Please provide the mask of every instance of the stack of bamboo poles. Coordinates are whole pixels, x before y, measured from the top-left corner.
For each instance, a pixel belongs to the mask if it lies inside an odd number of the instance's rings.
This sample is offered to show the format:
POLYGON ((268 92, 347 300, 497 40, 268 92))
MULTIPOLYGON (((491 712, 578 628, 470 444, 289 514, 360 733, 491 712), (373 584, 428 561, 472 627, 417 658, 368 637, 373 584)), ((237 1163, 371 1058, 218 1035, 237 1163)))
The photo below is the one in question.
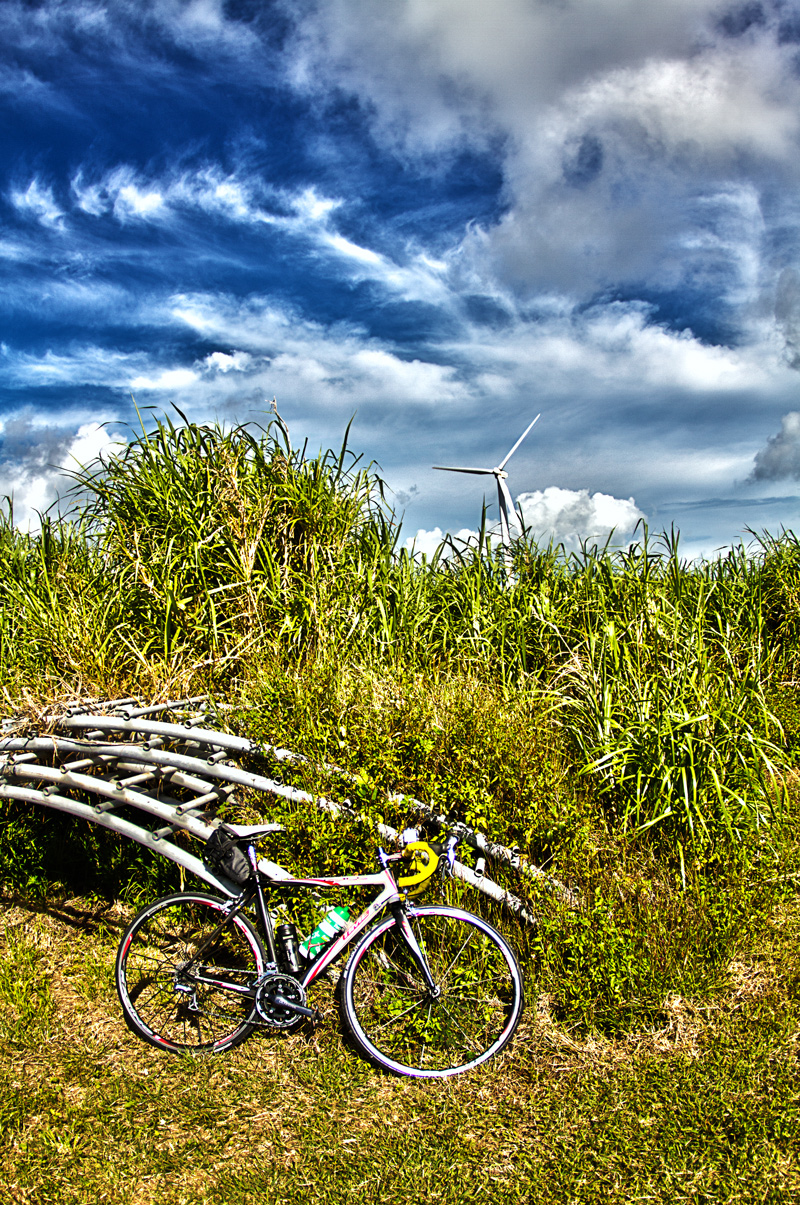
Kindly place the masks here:
MULTIPOLYGON (((348 802, 339 803, 243 768, 237 763, 267 758, 276 763, 303 763, 302 755, 219 730, 206 698, 200 697, 146 706, 138 698, 68 706, 34 724, 27 716, 5 719, 0 740, 0 796, 55 809, 110 829, 158 853, 232 897, 241 889, 212 869, 175 839, 180 832, 204 844, 220 821, 216 814, 221 805, 233 799, 238 788, 309 804, 344 820, 355 812, 348 802)), ((455 825, 464 841, 479 854, 475 869, 456 861, 454 875, 528 921, 534 920, 524 901, 484 874, 486 858, 510 865, 521 877, 545 884, 571 904, 573 895, 564 886, 514 851, 463 825, 455 825)), ((453 824, 422 801, 395 793, 388 798, 423 820, 453 830, 453 824)), ((289 872, 265 858, 260 867, 270 878, 281 879, 289 872)), ((375 826, 380 839, 392 844, 398 840, 398 831, 381 822, 375 826)), ((338 767, 326 766, 327 771, 345 776, 338 767)))

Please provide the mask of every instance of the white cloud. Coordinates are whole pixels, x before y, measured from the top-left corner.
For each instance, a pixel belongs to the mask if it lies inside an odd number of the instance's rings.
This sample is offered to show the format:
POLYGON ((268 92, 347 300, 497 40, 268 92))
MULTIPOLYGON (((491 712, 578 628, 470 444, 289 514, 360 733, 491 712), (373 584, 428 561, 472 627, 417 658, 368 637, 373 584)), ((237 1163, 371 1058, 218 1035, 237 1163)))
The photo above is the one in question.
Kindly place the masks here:
MULTIPOLYGON (((4 364, 6 380, 15 387, 36 386, 100 385, 126 391, 133 389, 163 390, 189 388, 200 380, 198 370, 186 367, 161 367, 145 352, 127 353, 91 345, 75 346, 65 353, 56 353, 50 350, 39 356, 18 352, 4 344, 0 349, 4 364)), ((211 367, 225 372, 232 368, 239 372, 245 370, 250 360, 246 352, 237 352, 230 356, 223 353, 213 353, 196 368, 211 367)))
POLYGON ((150 217, 163 208, 164 198, 160 192, 152 190, 146 192, 139 190, 135 185, 130 184, 120 187, 114 205, 114 212, 117 217, 123 220, 129 216, 150 217))
POLYGON ((103 423, 91 422, 81 425, 67 448, 60 467, 73 470, 77 467, 86 467, 97 459, 100 455, 122 445, 103 423))
MULTIPOLYGON (((478 539, 478 532, 468 528, 464 528, 447 537, 437 525, 433 530, 419 529, 414 536, 407 537, 405 541, 405 547, 415 555, 423 556, 430 559, 446 538, 452 539, 458 544, 475 545, 478 539)), ((452 549, 449 545, 442 553, 443 559, 447 559, 452 553, 452 549)))
POLYGON ((230 354, 217 351, 206 356, 204 362, 208 369, 226 373, 230 371, 241 372, 245 371, 252 364, 252 357, 248 352, 236 351, 230 354))
POLYGON ((96 421, 81 424, 77 430, 64 426, 52 426, 26 412, 5 422, 0 433, 0 497, 12 497, 14 524, 22 530, 36 529, 39 524, 39 515, 45 513, 60 497, 64 497, 74 484, 69 474, 88 465, 100 455, 112 453, 120 445, 107 426, 96 421))
POLYGON ((115 386, 126 384, 134 367, 146 364, 148 359, 140 353, 134 355, 89 345, 72 347, 67 353, 55 353, 50 350, 39 356, 18 352, 4 345, 3 352, 6 379, 15 386, 41 386, 87 384, 115 386))
MULTIPOLYGON (((320 427, 336 430, 359 408, 358 445, 398 465, 398 481, 421 480, 418 465, 442 458, 424 449, 423 439, 459 438, 466 462, 497 432, 500 455, 537 409, 544 410, 541 428, 511 465, 517 487, 562 481, 573 501, 536 503, 545 522, 606 530, 613 516, 627 523, 630 492, 651 512, 663 497, 727 490, 751 468, 753 448, 785 417, 781 430, 758 455, 755 473, 795 462, 791 365, 800 366, 800 290, 792 263, 800 217, 797 195, 800 79, 793 63, 797 45, 779 45, 775 26, 789 11, 765 0, 758 20, 738 38, 720 34, 721 7, 710 0, 557 0, 328 0, 280 7, 303 26, 282 59, 268 20, 234 20, 222 0, 126 0, 110 6, 77 0, 27 7, 10 0, 0 15, 0 32, 34 31, 51 62, 69 41, 123 67, 140 60, 142 88, 168 95, 171 38, 197 56, 229 55, 218 75, 243 88, 255 63, 267 87, 291 77, 322 102, 304 130, 304 163, 317 155, 316 187, 286 187, 266 173, 261 129, 240 130, 227 146, 225 163, 197 163, 197 144, 159 170, 120 162, 76 172, 71 191, 25 175, 12 197, 18 230, 0 251, 37 267, 15 286, 14 304, 23 315, 45 305, 50 316, 96 331, 103 316, 132 330, 148 325, 146 351, 126 353, 74 343, 37 356, 8 353, 2 363, 10 385, 95 386, 157 390, 157 401, 189 403, 191 416, 248 415, 274 393, 316 440, 320 427), (416 310, 394 342, 346 324, 325 327, 264 297, 168 296, 182 276, 168 256, 192 254, 211 245, 219 273, 244 294, 254 278, 241 270, 241 248, 265 260, 274 248, 313 275, 321 290, 367 282, 376 305, 416 299, 438 307, 441 321, 412 343, 416 310), (376 208, 361 183, 388 147, 422 183, 414 228, 435 231, 427 248, 403 237, 394 197, 376 208), (381 148, 364 151, 360 119, 346 135, 319 119, 333 94, 356 96, 381 148), (495 215, 462 233, 449 215, 467 196, 476 182, 482 211, 496 201, 495 215), (157 224, 166 253, 155 274, 136 270, 153 255, 151 241, 136 236, 145 223, 157 224), (198 351, 165 363, 165 350, 195 336, 198 351), (705 336, 669 326, 681 305, 705 336), (58 260, 44 228, 59 229, 58 260), (652 305, 605 298, 656 297, 652 305), (353 176, 340 175, 352 151, 353 176), (457 159, 466 148, 483 159, 457 159), (113 293, 108 278, 127 281, 113 293)), ((423 537, 443 515, 426 483, 409 506, 423 537)), ((467 493, 463 521, 478 520, 467 493)))
POLYGON ((181 368, 163 370, 155 376, 138 376, 130 382, 131 389, 160 390, 185 388, 194 384, 198 379, 197 374, 189 369, 181 368))
POLYGON ((409 360, 366 341, 363 332, 349 328, 326 328, 257 298, 245 303, 224 296, 198 295, 174 297, 171 318, 225 344, 245 350, 254 358, 247 366, 249 383, 266 396, 277 393, 280 398, 338 405, 351 410, 364 402, 375 404, 454 402, 471 394, 452 366, 415 359, 409 360))
POLYGON ((335 199, 320 197, 314 188, 306 188, 293 198, 292 206, 297 213, 311 223, 318 223, 326 221, 331 214, 342 205, 341 199, 335 199))
POLYGON ((131 217, 169 219, 181 211, 200 210, 232 222, 251 225, 266 224, 297 232, 325 230, 329 216, 341 204, 339 200, 321 197, 312 189, 307 188, 295 193, 270 185, 257 173, 227 173, 214 163, 192 170, 180 169, 166 172, 160 177, 147 176, 126 164, 120 164, 96 179, 89 179, 84 169, 80 169, 71 180, 71 189, 79 208, 97 218, 111 211, 117 219, 124 221, 131 217))
POLYGON ((778 480, 784 478, 793 478, 800 481, 800 412, 792 411, 782 416, 780 432, 769 438, 766 445, 756 453, 754 465, 749 480, 778 480))
MULTIPOLYGON (((219 68, 223 66, 258 83, 264 71, 263 46, 248 22, 229 18, 223 0, 114 0, 113 4, 96 3, 92 0, 57 0, 32 7, 24 0, 4 0, 0 8, 0 33, 10 58, 14 50, 28 56, 32 46, 69 73, 74 64, 83 72, 103 54, 124 66, 130 79, 161 82, 168 68, 168 55, 175 45, 219 68), (152 54, 154 35, 162 40, 161 54, 152 54), (140 37, 143 26, 145 38, 140 37)), ((48 86, 36 80, 35 99, 55 105, 58 94, 58 73, 47 71, 48 76, 55 75, 57 83, 48 86)), ((24 81, 27 73, 18 72, 24 81)))
MULTIPOLYGON (((40 356, 20 353, 4 345, 1 349, 7 381, 16 387, 35 386, 101 385, 126 391, 133 389, 165 390, 192 387, 199 379, 198 371, 186 367, 161 367, 145 352, 127 353, 91 345, 75 346, 66 353, 55 353, 49 350, 40 356)), ((225 371, 231 368, 241 371, 246 368, 249 358, 246 353, 236 353, 232 356, 216 353, 221 359, 216 361, 209 357, 212 366, 225 371)))
POLYGON ((724 394, 748 389, 777 387, 778 382, 789 384, 794 375, 783 365, 780 344, 772 337, 770 328, 739 348, 706 343, 687 330, 676 332, 653 322, 651 307, 637 303, 612 302, 588 310, 539 317, 534 323, 516 319, 501 331, 472 330, 470 339, 449 349, 454 360, 458 353, 471 364, 475 385, 481 384, 488 396, 496 398, 535 388, 537 396, 558 399, 559 409, 570 396, 586 403, 613 393, 641 396, 645 387, 654 403, 667 389, 686 399, 708 393, 724 394))
POLYGON ((632 499, 621 499, 599 492, 592 494, 587 490, 575 490, 548 487, 544 489, 521 494, 516 500, 526 524, 538 540, 551 540, 575 548, 582 541, 605 541, 613 532, 617 543, 632 534, 637 522, 646 517, 632 499))
POLYGON ((553 290, 582 298, 623 282, 670 289, 708 274, 727 299, 748 292, 754 305, 768 280, 758 190, 759 173, 777 170, 797 180, 800 125, 800 81, 791 65, 795 47, 778 44, 777 18, 765 7, 745 37, 726 37, 720 31, 718 6, 698 0, 667 0, 657 5, 631 0, 569 0, 555 5, 526 0, 430 0, 329 0, 307 12, 295 49, 295 83, 312 91, 344 86, 360 97, 379 140, 408 157, 435 152, 441 162, 467 144, 485 153, 502 138, 507 211, 500 223, 473 229, 451 265, 466 277, 506 286, 523 298, 553 290))
POLYGON ((79 171, 70 183, 72 193, 80 210, 95 217, 99 217, 107 211, 108 204, 103 184, 99 182, 85 184, 83 177, 83 173, 79 171))
MULTIPOLYGON (((779 345, 766 342, 734 349, 705 345, 687 332, 675 333, 651 324, 648 307, 618 303, 581 313, 560 308, 532 323, 514 317, 502 331, 472 327, 461 342, 439 343, 432 359, 399 355, 351 326, 326 327, 257 297, 244 300, 210 293, 141 299, 110 298, 115 313, 124 308, 147 326, 202 334, 203 356, 194 363, 165 363, 146 352, 127 353, 85 345, 32 357, 7 348, 2 361, 5 380, 16 387, 94 385, 118 390, 123 405, 131 388, 138 397, 144 389, 188 409, 194 419, 229 414, 235 421, 257 414, 274 394, 294 427, 334 443, 353 411, 358 411, 357 444, 381 461, 391 482, 418 479, 421 463, 471 463, 490 439, 486 464, 502 456, 537 410, 543 410, 541 423, 510 465, 512 489, 528 491, 545 479, 618 496, 674 497, 703 496, 717 488, 726 492, 752 468, 753 437, 743 438, 741 427, 768 392, 772 407, 792 408, 797 374, 783 363, 779 345), (427 451, 413 429, 422 416, 437 451, 427 451), (718 420, 705 420, 716 404, 718 420), (633 422, 626 407, 637 410, 633 422)), ((421 483, 424 490, 407 504, 409 522, 432 529, 443 512, 437 498, 442 485, 421 483)), ((452 482, 447 497, 463 506, 463 522, 475 521, 480 493, 460 495, 452 482)))
POLYGON ((12 98, 18 102, 23 96, 27 103, 47 104, 52 98, 51 86, 35 76, 31 70, 5 63, 0 65, 0 92, 12 98))
POLYGON ((780 52, 772 45, 735 44, 711 47, 683 58, 649 57, 642 65, 612 70, 587 82, 561 98, 562 113, 573 124, 607 124, 610 120, 638 126, 660 151, 696 159, 698 153, 711 154, 744 148, 783 160, 793 152, 799 119, 790 102, 796 94, 791 85, 777 91, 774 84, 781 74, 780 52))
POLYGON ((258 298, 244 303, 225 296, 204 294, 172 298, 170 318, 224 344, 246 350, 253 358, 247 369, 267 372, 269 377, 331 387, 331 394, 345 400, 351 387, 353 403, 368 399, 370 388, 376 401, 396 395, 408 401, 435 403, 485 397, 490 402, 528 392, 535 381, 537 393, 561 399, 577 396, 585 403, 614 391, 640 395, 643 385, 653 390, 654 405, 663 390, 675 390, 686 396, 774 386, 782 373, 790 383, 794 376, 782 363, 779 345, 767 341, 737 348, 705 344, 687 331, 677 333, 651 323, 648 306, 614 303, 583 313, 561 315, 532 322, 513 320, 504 331, 471 330, 467 339, 437 346, 436 361, 404 358, 366 339, 361 331, 340 327, 326 328, 258 298), (459 368, 468 363, 469 377, 459 368))
POLYGON ((377 265, 381 263, 381 257, 371 250, 357 245, 342 236, 335 234, 324 235, 323 241, 329 245, 332 249, 347 257, 352 258, 362 263, 377 265))
POLYGON ((91 180, 80 169, 70 182, 77 209, 99 219, 110 213, 121 223, 131 220, 173 222, 182 214, 201 211, 225 221, 255 227, 267 227, 310 246, 319 257, 330 256, 353 280, 372 280, 404 298, 440 303, 448 302, 447 263, 431 259, 423 250, 410 245, 403 250, 402 263, 345 237, 334 226, 334 216, 344 203, 342 199, 322 196, 312 187, 293 192, 267 184, 258 174, 225 173, 214 164, 189 172, 167 173, 161 178, 145 177, 128 165, 119 165, 99 179, 91 180))
POLYGON ((55 200, 52 189, 48 186, 44 186, 35 178, 30 181, 26 191, 12 190, 10 198, 16 209, 22 213, 30 215, 43 225, 49 227, 55 227, 59 226, 64 213, 55 200))
POLYGON ((226 11, 227 5, 224 0, 157 0, 151 6, 153 16, 165 31, 179 45, 187 47, 194 53, 218 60, 220 55, 236 55, 230 67, 240 72, 248 68, 255 72, 260 67, 263 72, 263 47, 247 21, 231 19, 226 11))
POLYGON ((687 141, 699 146, 752 144, 760 151, 786 153, 795 123, 782 58, 769 21, 750 38, 731 41, 714 32, 715 5, 697 0, 668 0, 656 6, 633 0, 569 0, 561 4, 533 4, 525 0, 401 0, 386 0, 378 7, 369 0, 331 0, 308 13, 295 48, 295 80, 309 89, 342 83, 368 100, 376 131, 385 140, 416 150, 481 139, 500 128, 515 137, 515 152, 524 152, 540 132, 533 123, 544 114, 612 115, 673 146, 687 141))
POLYGON ((69 183, 78 208, 88 215, 99 218, 110 211, 120 223, 136 218, 144 220, 163 219, 167 217, 168 191, 156 184, 141 177, 134 168, 127 165, 119 165, 99 179, 87 180, 83 169, 79 170, 69 183))

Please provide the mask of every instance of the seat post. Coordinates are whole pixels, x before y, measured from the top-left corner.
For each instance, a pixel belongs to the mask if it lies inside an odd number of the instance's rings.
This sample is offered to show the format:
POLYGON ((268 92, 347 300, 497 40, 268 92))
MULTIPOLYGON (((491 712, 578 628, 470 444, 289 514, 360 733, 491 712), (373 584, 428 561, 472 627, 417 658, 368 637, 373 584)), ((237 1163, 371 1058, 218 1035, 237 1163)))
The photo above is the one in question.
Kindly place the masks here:
POLYGON ((276 965, 278 961, 272 921, 267 906, 258 866, 258 861, 254 842, 250 841, 246 847, 246 854, 252 870, 258 912, 261 923, 261 928, 267 945, 270 962, 276 965))

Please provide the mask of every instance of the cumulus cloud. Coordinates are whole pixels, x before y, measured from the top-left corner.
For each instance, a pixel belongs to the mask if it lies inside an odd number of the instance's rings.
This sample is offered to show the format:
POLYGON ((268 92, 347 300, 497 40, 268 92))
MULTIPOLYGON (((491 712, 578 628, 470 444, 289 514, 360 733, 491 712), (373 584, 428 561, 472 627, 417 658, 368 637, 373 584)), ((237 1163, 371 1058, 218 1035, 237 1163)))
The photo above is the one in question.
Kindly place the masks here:
MULTIPOLYGON (((552 540, 572 550, 585 541, 605 543, 611 537, 615 543, 621 543, 633 535, 636 525, 646 517, 632 498, 620 499, 604 493, 548 487, 544 490, 521 494, 517 499, 517 505, 523 516, 526 526, 540 543, 552 540)), ((474 545, 478 539, 478 532, 467 527, 447 535, 437 526, 430 530, 422 528, 405 540, 405 546, 412 552, 430 557, 447 537, 461 544, 474 545)), ((487 533, 490 541, 500 542, 499 528, 493 528, 487 533)))
MULTIPOLYGON (((446 539, 454 541, 458 544, 474 545, 478 539, 478 532, 468 528, 464 528, 452 534, 443 532, 441 528, 437 526, 431 530, 419 529, 414 536, 406 537, 405 546, 412 554, 430 559, 446 539)), ((452 555, 452 547, 448 541, 448 545, 442 552, 444 559, 452 555)))
POLYGON ((332 0, 310 10, 295 48, 295 80, 310 90, 345 87, 360 97, 379 140, 407 155, 459 153, 466 144, 487 154, 502 141, 507 209, 500 223, 475 225, 460 251, 459 268, 485 282, 501 282, 523 297, 556 289, 579 299, 621 284, 648 282, 651 288, 695 287, 705 274, 726 297, 756 301, 764 281, 763 215, 756 180, 776 169, 796 179, 800 125, 800 82, 793 68, 794 47, 781 5, 759 4, 759 20, 741 17, 744 9, 686 0, 649 5, 632 0, 572 0, 563 4, 532 4, 527 0, 425 0, 389 0, 377 6, 366 0, 332 0))
POLYGON ((356 328, 326 327, 265 299, 253 298, 246 303, 225 295, 199 294, 174 296, 168 313, 172 321, 252 355, 251 368, 268 356, 270 373, 339 386, 352 385, 354 402, 374 391, 375 400, 394 396, 419 402, 450 402, 484 397, 494 400, 528 390, 533 379, 539 389, 590 399, 608 395, 609 388, 640 393, 643 384, 656 391, 681 390, 689 395, 757 388, 773 381, 782 364, 775 348, 768 344, 735 348, 704 343, 689 331, 674 332, 651 321, 650 307, 637 303, 613 303, 578 312, 539 317, 534 323, 517 317, 501 330, 475 328, 450 341, 440 340, 430 360, 391 352, 356 328))
POLYGON ((37 528, 41 516, 60 498, 65 496, 73 484, 68 474, 92 463, 101 453, 108 453, 120 445, 107 426, 95 421, 81 424, 76 430, 74 426, 47 424, 30 412, 25 412, 11 419, 7 419, 0 430, 0 497, 10 498, 15 526, 23 530, 37 528))
POLYGON ((706 342, 687 329, 675 331, 653 320, 653 307, 637 302, 611 302, 586 308, 538 315, 533 322, 517 316, 501 330, 471 330, 469 344, 454 342, 451 355, 468 357, 473 369, 472 386, 494 399, 529 393, 533 382, 537 397, 549 397, 562 415, 567 398, 581 399, 583 406, 603 397, 605 406, 617 407, 609 396, 638 396, 643 406, 650 404, 641 395, 645 387, 654 407, 670 391, 680 407, 692 407, 691 397, 729 394, 781 384, 789 388, 793 375, 784 364, 777 344, 769 337, 734 347, 706 342))
MULTIPOLYGON (((116 389, 191 390, 194 397, 220 398, 215 382, 239 389, 247 381, 270 396, 276 392, 301 398, 306 390, 316 399, 354 407, 366 402, 435 405, 482 401, 496 408, 528 393, 534 380, 538 396, 547 398, 566 422, 565 403, 586 405, 600 399, 611 414, 620 402, 608 403, 610 393, 621 399, 640 395, 645 386, 656 410, 669 394, 672 406, 690 405, 694 396, 729 395, 778 385, 795 379, 770 341, 735 348, 705 343, 688 331, 675 332, 652 322, 650 307, 637 303, 614 303, 527 320, 515 315, 501 330, 471 323, 453 337, 413 351, 389 347, 356 326, 315 322, 293 309, 262 297, 241 298, 213 293, 141 296, 114 288, 98 294, 109 314, 123 314, 141 327, 172 328, 178 339, 189 333, 219 349, 166 363, 159 348, 130 352, 83 342, 35 354, 6 346, 2 352, 5 380, 14 386, 101 385, 116 389)), ((51 288, 53 312, 95 312, 91 286, 74 282, 51 288)))
POLYGON ((246 371, 252 362, 252 357, 249 353, 241 351, 235 351, 229 354, 217 351, 205 356, 204 363, 209 370, 215 370, 224 374, 231 371, 238 372, 246 371))
POLYGON ((780 432, 768 439, 767 444, 756 454, 754 466, 749 478, 750 481, 769 480, 777 480, 783 478, 793 478, 800 481, 800 412, 792 411, 782 416, 780 432))
POLYGON ((526 525, 539 540, 551 540, 569 547, 577 547, 582 541, 605 542, 613 533, 618 542, 632 534, 638 522, 646 517, 632 498, 621 499, 599 492, 591 494, 587 489, 577 490, 549 487, 545 489, 521 494, 516 500, 526 525))
POLYGON ((453 365, 402 356, 377 345, 358 329, 337 326, 331 329, 302 317, 290 310, 254 297, 247 304, 223 295, 182 295, 173 299, 171 315, 174 322, 184 324, 207 338, 241 349, 236 355, 250 354, 251 361, 239 360, 240 371, 247 369, 248 380, 267 394, 353 406, 365 401, 375 403, 451 403, 471 395, 453 365))

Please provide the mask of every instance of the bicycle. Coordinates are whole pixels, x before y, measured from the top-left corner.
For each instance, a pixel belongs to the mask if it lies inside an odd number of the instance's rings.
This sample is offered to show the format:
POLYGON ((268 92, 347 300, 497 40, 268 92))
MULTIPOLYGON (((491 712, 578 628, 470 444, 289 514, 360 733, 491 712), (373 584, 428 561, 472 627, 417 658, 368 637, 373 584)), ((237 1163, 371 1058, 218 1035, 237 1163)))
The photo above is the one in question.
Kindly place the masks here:
POLYGON ((420 1078, 441 1078, 468 1071, 496 1055, 510 1042, 525 1004, 522 975, 512 947, 489 922, 463 909, 442 904, 418 905, 416 900, 438 870, 443 879, 451 872, 460 835, 453 831, 441 845, 418 840, 415 830, 408 830, 397 854, 377 848, 378 873, 327 877, 296 877, 256 855, 256 843, 281 825, 246 826, 226 824, 215 830, 206 855, 242 890, 228 900, 198 890, 173 893, 142 908, 123 934, 116 959, 116 985, 127 1024, 141 1039, 164 1050, 224 1052, 247 1039, 257 1028, 288 1029, 306 1019, 316 1023, 321 1015, 307 1004, 307 990, 359 936, 338 983, 344 1025, 362 1054, 385 1071, 420 1078), (353 922, 338 920, 342 930, 316 953, 307 942, 305 956, 293 924, 274 926, 268 903, 275 893, 349 887, 377 889, 377 895, 353 922), (390 866, 404 861, 406 872, 395 877, 390 866), (244 911, 254 904, 257 928, 244 911))

